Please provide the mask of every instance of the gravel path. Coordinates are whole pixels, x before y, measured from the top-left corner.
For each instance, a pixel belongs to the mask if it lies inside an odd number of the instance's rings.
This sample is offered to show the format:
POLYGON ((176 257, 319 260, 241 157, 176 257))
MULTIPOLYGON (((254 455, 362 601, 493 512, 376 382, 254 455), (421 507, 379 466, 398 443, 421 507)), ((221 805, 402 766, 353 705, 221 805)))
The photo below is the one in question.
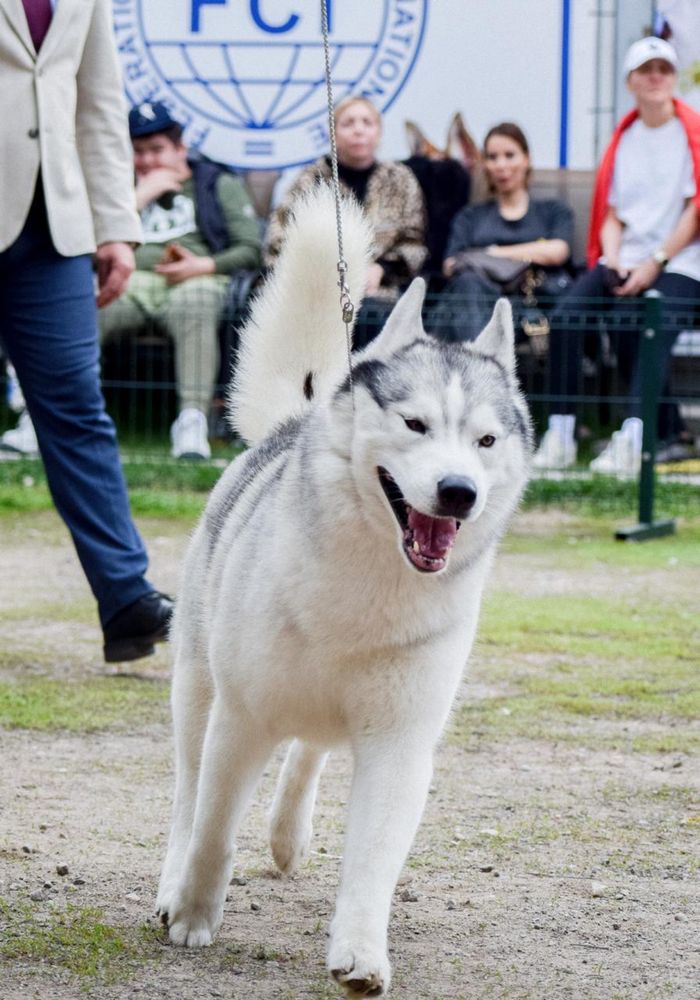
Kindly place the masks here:
MULTIPOLYGON (((395 980, 391 995, 406 1000, 691 1000, 698 996, 698 975, 697 766, 686 756, 591 749, 588 744, 474 737, 466 748, 447 738, 438 752, 434 784, 416 844, 397 891, 390 931, 395 980)), ((290 880, 276 877, 266 842, 265 818, 279 761, 272 761, 240 836, 237 868, 218 941, 205 952, 190 953, 168 947, 151 914, 170 810, 172 750, 165 707, 147 730, 76 734, 0 730, 4 794, 0 814, 0 921, 15 934, 28 924, 46 928, 65 906, 94 907, 141 951, 116 963, 117 976, 78 977, 47 957, 4 959, 0 972, 2 1000, 59 1000, 63 998, 203 1000, 210 997, 298 1000, 324 1000, 339 995, 324 973, 326 933, 337 882, 349 773, 348 757, 335 755, 322 779, 312 856, 307 867, 290 880)), ((0 650, 23 650, 23 671, 60 677, 104 677, 88 594, 65 537, 50 516, 0 520, 4 573, 0 583, 0 650), (60 601, 71 607, 70 622, 53 613, 60 601)), ((143 524, 153 559, 153 580, 174 590, 186 531, 163 521, 143 524)), ((549 567, 536 577, 541 592, 596 586, 600 573, 569 575, 549 567)), ((478 654, 459 698, 483 698, 494 692, 478 654)), ((144 683, 163 683, 169 670, 165 651, 137 666, 144 683)), ((524 574, 523 557, 506 553, 499 558, 494 587, 524 574)), ((634 586, 634 581, 607 577, 606 586, 634 586)), ((17 673, 15 654, 3 668, 6 677, 17 673)))

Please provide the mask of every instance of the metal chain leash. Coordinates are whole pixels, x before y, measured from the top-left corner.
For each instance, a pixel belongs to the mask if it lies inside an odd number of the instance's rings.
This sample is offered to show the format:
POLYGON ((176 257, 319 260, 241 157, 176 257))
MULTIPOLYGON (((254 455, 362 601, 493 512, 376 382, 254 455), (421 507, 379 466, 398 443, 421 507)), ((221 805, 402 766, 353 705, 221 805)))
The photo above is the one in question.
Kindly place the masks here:
POLYGON ((348 367, 351 393, 354 400, 352 373, 351 351, 352 349, 351 328, 354 315, 354 307, 346 280, 348 267, 344 257, 339 176, 335 128, 334 105, 330 62, 327 0, 320 0, 328 113, 332 182, 335 204, 338 251, 337 269, 339 276, 338 285, 340 289, 339 297, 342 319, 345 326, 348 367))

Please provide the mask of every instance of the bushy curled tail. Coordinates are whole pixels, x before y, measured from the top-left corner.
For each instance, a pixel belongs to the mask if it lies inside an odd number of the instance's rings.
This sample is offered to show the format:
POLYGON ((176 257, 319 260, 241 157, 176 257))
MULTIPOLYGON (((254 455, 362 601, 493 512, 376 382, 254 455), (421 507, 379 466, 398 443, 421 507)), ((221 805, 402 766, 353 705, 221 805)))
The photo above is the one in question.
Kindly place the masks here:
MULTIPOLYGON (((234 428, 250 444, 255 444, 281 423, 302 413, 310 404, 310 399, 324 396, 342 381, 348 363, 345 330, 340 311, 337 263, 338 258, 335 201, 329 185, 320 185, 295 203, 278 260, 271 274, 253 303, 251 314, 242 331, 237 365, 229 395, 229 411, 234 428)), ((344 198, 342 208, 344 256, 348 266, 346 278, 354 305, 358 308, 363 294, 372 241, 371 229, 358 202, 344 198)))

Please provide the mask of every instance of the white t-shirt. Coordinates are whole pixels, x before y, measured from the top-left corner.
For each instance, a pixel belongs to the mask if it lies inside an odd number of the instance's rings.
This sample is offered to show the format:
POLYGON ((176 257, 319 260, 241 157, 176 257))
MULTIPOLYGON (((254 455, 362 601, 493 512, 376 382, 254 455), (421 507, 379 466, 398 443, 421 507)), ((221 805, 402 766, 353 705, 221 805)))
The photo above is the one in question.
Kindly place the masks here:
POLYGON ((156 201, 150 203, 144 207, 140 214, 144 239, 144 243, 163 243, 177 239, 197 230, 194 202, 191 198, 178 192, 172 199, 172 206, 168 208, 164 207, 156 201))
MULTIPOLYGON (((692 160, 685 131, 679 119, 674 117, 662 126, 649 128, 639 117, 623 132, 617 149, 609 202, 624 225, 620 254, 620 267, 629 268, 651 257, 675 228, 684 209, 686 200, 695 195, 692 160)), ((700 238, 697 238, 670 260, 666 270, 700 280, 700 238)))

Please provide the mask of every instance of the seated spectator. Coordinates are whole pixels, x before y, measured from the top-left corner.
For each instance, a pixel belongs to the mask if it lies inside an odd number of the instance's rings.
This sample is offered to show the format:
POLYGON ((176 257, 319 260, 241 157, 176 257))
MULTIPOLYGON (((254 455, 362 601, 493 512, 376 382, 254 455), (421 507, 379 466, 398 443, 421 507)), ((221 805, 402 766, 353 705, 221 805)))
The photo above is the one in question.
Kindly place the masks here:
MULTIPOLYGON (((368 271, 365 297, 358 311, 353 336, 353 349, 361 349, 379 332, 401 290, 420 270, 427 253, 424 243, 424 206, 420 188, 412 172, 403 164, 377 160, 376 155, 381 136, 381 117, 374 105, 364 97, 348 97, 337 105, 334 114, 340 185, 345 194, 351 192, 364 207, 374 229, 376 256, 368 271)), ((267 264, 272 265, 280 250, 285 226, 296 198, 320 182, 329 182, 332 177, 330 156, 325 156, 303 169, 272 216, 268 230, 265 254, 267 264)))
POLYGON ((492 198, 484 203, 464 206, 453 219, 443 269, 450 280, 429 323, 432 332, 441 338, 456 341, 475 339, 488 321, 497 298, 504 294, 516 294, 527 307, 520 310, 519 318, 523 329, 546 333, 547 325, 542 306, 544 301, 564 291, 572 282, 567 269, 573 235, 573 214, 569 207, 557 200, 536 200, 530 197, 528 185, 531 168, 528 141, 517 124, 506 122, 491 128, 484 142, 483 165, 492 198))
POLYGON ((218 330, 230 278, 234 271, 259 267, 261 246, 257 218, 241 179, 227 169, 204 158, 189 156, 179 123, 173 121, 164 105, 145 103, 133 108, 128 119, 134 152, 137 203, 144 231, 144 245, 136 251, 136 268, 125 295, 101 314, 102 340, 117 337, 147 320, 155 320, 175 341, 175 362, 180 414, 170 430, 173 457, 207 458, 211 454, 207 437, 207 418, 219 365, 219 341, 218 330))
MULTIPOLYGON (((140 213, 144 243, 136 251, 136 267, 122 296, 99 312, 101 342, 132 335, 152 323, 174 339, 179 414, 171 429, 172 456, 179 458, 204 459, 210 457, 208 414, 219 365, 219 326, 230 278, 236 270, 259 267, 261 244, 258 221, 241 179, 221 165, 189 153, 182 139, 182 129, 163 104, 145 102, 129 111, 129 128, 133 147, 137 206, 140 213)), ((17 431, 6 432, 11 435, 21 431, 28 443, 32 429, 28 414, 22 414, 17 431)))
MULTIPOLYGON (((670 370, 671 350, 690 300, 700 301, 700 241, 697 222, 700 209, 700 115, 672 96, 677 82, 677 56, 672 46, 659 38, 647 37, 630 46, 623 65, 628 87, 637 106, 619 122, 597 172, 592 206, 588 258, 589 270, 577 280, 553 316, 550 343, 550 394, 560 398, 534 460, 537 468, 566 468, 574 463, 576 454, 574 406, 578 389, 583 333, 596 328, 602 314, 634 321, 632 335, 620 335, 616 347, 620 375, 630 383, 629 415, 603 452, 589 466, 593 472, 635 476, 641 465, 642 426, 640 416, 638 354, 643 319, 641 293, 654 288, 664 295, 664 323, 659 349, 658 388, 663 391, 670 370)), ((674 408, 661 406, 658 433, 665 440, 673 433, 674 408)))

